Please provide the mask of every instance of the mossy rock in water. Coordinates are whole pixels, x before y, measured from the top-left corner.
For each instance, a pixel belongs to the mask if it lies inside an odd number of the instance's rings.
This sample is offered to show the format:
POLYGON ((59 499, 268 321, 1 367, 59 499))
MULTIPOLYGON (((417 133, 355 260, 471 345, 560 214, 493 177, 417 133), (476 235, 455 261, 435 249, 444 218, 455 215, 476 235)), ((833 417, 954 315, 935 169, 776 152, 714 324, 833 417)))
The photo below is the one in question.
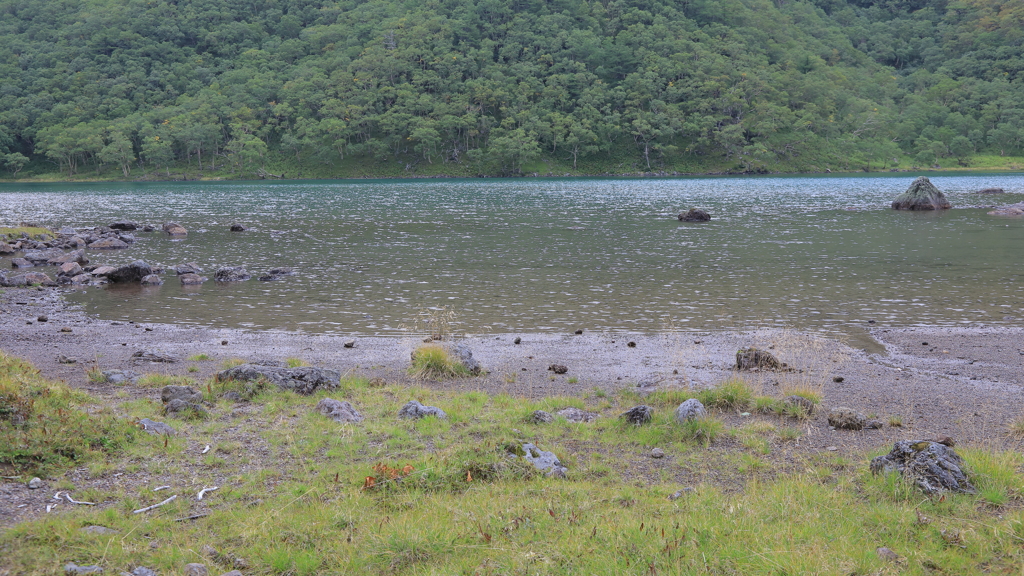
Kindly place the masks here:
POLYGON ((950 209, 951 205, 944 195, 930 182, 929 178, 923 176, 915 179, 907 191, 897 197, 892 203, 892 208, 896 210, 929 210, 950 209))

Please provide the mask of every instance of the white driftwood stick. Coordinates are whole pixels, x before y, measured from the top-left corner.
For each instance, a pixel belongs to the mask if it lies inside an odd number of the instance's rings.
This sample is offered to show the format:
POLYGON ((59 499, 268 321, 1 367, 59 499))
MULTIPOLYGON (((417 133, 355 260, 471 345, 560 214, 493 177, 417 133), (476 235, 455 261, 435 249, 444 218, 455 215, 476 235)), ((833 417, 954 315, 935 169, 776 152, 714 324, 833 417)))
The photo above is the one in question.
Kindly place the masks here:
POLYGON ((95 506, 96 504, 91 502, 77 501, 71 498, 70 493, 65 493, 64 496, 67 501, 73 504, 84 505, 88 505, 95 506))
POLYGON ((206 445, 204 449, 202 450, 202 454, 205 454, 210 451, 210 445, 206 445))
POLYGON ((61 494, 64 492, 62 491, 58 491, 58 492, 54 494, 53 499, 58 501, 61 500, 61 494))
POLYGON ((136 514, 148 511, 164 505, 169 503, 177 498, 177 495, 174 495, 169 498, 159 503, 146 507, 133 511, 133 514, 136 514))
POLYGON ((55 504, 48 504, 46 508, 46 512, 48 513, 57 505, 55 504))
POLYGON ((166 489, 168 489, 172 486, 166 485, 162 486, 160 486, 153 489, 154 492, 160 491, 166 489))
POLYGON ((197 495, 197 500, 202 500, 203 497, 206 492, 210 492, 218 489, 219 487, 218 486, 214 486, 214 487, 202 489, 197 495))

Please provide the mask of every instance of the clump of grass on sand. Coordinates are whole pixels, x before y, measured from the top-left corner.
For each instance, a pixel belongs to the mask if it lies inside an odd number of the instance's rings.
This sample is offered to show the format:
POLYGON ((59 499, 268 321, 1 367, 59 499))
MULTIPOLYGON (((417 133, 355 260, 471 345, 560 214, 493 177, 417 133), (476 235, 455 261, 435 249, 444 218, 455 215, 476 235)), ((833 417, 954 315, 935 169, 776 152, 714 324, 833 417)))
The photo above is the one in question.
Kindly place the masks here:
MULTIPOLYGON (((230 570, 235 558, 245 559, 245 574, 311 575, 329 573, 412 574, 765 574, 1014 573, 1020 569, 1024 519, 1023 456, 1016 451, 958 447, 981 493, 928 498, 895 475, 871 476, 866 463, 873 454, 813 452, 797 446, 798 430, 780 425, 778 416, 753 414, 732 428, 726 419, 746 397, 734 389, 705 420, 680 425, 671 412, 694 391, 668 390, 650 394, 644 402, 655 408, 652 422, 638 427, 617 417, 636 402, 631 394, 530 400, 511 394, 462 393, 425 387, 373 386, 364 379, 344 378, 339 389, 306 397, 269 388, 247 404, 216 403, 206 421, 173 421, 179 435, 166 438, 141 434, 121 451, 104 451, 105 460, 89 468, 95 475, 129 474, 92 479, 75 472, 51 481, 98 506, 66 506, 0 532, 0 567, 16 575, 41 576, 68 562, 99 565, 112 575, 143 565, 163 574, 180 574, 187 563, 202 562, 215 574, 230 570), (547 477, 520 457, 525 441, 556 454, 568 471, 566 479, 547 477), (533 411, 567 406, 600 413, 592 423, 536 423, 527 418, 533 411), (333 423, 314 409, 324 397, 346 398, 366 419, 359 423, 333 423), (396 412, 409 397, 446 410, 448 419, 399 420, 396 412), (120 531, 115 537, 81 532, 91 524, 120 531), (172 496, 179 498, 142 515, 131 512, 172 496), (898 564, 875 553, 882 545, 897 553, 898 564), (220 486, 198 502, 194 496, 203 486, 220 486), (648 458, 652 445, 664 449, 664 459, 648 458), (215 559, 202 554, 204 545, 219 551, 215 559), (203 456, 199 449, 208 442, 214 447, 203 456), (160 483, 172 489, 153 493, 160 483)), ((158 402, 135 398, 113 407, 134 417, 157 415, 158 402)), ((38 378, 26 366, 15 378, 38 378)))
POLYGON ((461 377, 467 377, 471 375, 470 371, 441 344, 427 344, 419 347, 412 353, 412 365, 409 373, 416 378, 440 380, 461 377))
POLYGON ((0 227, 0 238, 14 239, 19 238, 24 234, 33 239, 39 239, 43 237, 52 238, 53 232, 45 228, 40 227, 22 226, 17 227, 0 227))

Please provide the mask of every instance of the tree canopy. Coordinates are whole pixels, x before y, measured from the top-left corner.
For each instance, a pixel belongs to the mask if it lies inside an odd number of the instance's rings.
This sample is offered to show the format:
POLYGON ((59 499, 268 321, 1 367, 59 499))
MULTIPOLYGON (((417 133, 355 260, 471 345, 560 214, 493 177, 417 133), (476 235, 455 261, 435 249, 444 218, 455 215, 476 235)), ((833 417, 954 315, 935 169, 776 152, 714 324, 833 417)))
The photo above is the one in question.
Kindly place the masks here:
POLYGON ((744 171, 803 170, 892 166, 905 157, 926 164, 942 157, 966 162, 975 153, 1018 154, 1024 142, 1024 0, 310 0, 0 0, 0 158, 11 175, 44 158, 68 175, 115 166, 125 179, 186 165, 193 171, 228 170, 245 177, 265 170, 270 156, 342 175, 345 159, 403 163, 407 169, 437 165, 467 173, 518 174, 531 162, 550 158, 574 169, 584 162, 642 172, 700 166, 744 171))

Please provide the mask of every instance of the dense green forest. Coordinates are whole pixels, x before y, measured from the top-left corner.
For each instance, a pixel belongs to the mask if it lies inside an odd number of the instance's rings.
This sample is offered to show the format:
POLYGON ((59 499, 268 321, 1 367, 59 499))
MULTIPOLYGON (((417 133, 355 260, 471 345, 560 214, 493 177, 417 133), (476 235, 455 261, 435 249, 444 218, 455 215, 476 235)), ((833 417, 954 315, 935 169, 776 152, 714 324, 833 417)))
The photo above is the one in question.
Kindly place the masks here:
POLYGON ((0 0, 0 158, 5 178, 45 175, 68 178, 115 174, 123 179, 218 175, 244 178, 284 171, 288 177, 514 174, 542 170, 577 173, 688 171, 811 171, 969 165, 981 156, 1019 156, 1024 145, 1024 0, 9 0, 0 0))

